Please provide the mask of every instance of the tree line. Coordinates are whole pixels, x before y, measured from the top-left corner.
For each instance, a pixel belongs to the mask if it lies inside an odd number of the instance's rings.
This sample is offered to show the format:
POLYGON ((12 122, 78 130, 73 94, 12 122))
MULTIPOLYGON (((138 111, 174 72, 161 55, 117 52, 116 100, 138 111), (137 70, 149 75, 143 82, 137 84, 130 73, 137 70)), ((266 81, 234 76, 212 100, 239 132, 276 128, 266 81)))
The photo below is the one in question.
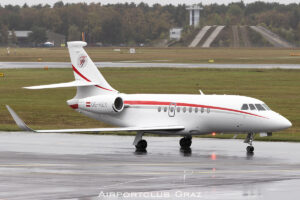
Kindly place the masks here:
MULTIPOLYGON (((39 5, 29 6, 25 3, 23 6, 13 5, 0 6, 0 25, 1 43, 6 45, 9 41, 8 36, 8 30, 32 30, 31 40, 37 42, 42 42, 48 39, 43 34, 48 30, 65 35, 68 40, 77 40, 81 39, 81 33, 84 32, 86 41, 92 44, 100 43, 107 44, 128 44, 149 43, 158 39, 168 38, 170 28, 175 27, 183 27, 188 30, 189 13, 186 9, 187 5, 163 5, 157 4, 150 6, 144 3, 137 4, 131 3, 103 5, 99 3, 85 4, 87 3, 64 4, 61 0, 52 6, 48 5, 39 5)), ((292 4, 286 5, 275 3, 253 2, 255 3, 245 4, 241 2, 224 5, 214 4, 202 6, 201 17, 201 25, 262 25, 267 27, 291 41, 300 41, 300 4, 292 4)))

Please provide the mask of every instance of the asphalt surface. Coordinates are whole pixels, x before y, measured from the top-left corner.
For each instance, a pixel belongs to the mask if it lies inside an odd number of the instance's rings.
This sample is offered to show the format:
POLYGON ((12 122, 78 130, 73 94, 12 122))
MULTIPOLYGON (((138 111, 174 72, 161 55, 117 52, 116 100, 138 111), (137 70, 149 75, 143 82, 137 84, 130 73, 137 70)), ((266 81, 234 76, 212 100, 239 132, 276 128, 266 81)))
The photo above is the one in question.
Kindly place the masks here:
POLYGON ((204 139, 194 138, 191 151, 180 151, 178 143, 179 137, 144 137, 148 142, 148 152, 137 153, 132 145, 134 137, 130 136, 113 136, 66 134, 43 134, 16 132, 0 132, 0 199, 80 199, 84 200, 95 199, 213 199, 273 199, 299 199, 300 191, 300 144, 296 143, 254 142, 255 150, 254 155, 247 155, 245 151, 246 144, 239 140, 204 139))
MULTIPOLYGON (((143 63, 137 62, 131 61, 133 62, 94 62, 99 67, 131 67, 146 68, 151 67, 156 68, 154 67, 161 68, 235 68, 244 69, 242 68, 249 69, 272 69, 276 68, 285 69, 300 69, 300 65, 296 64, 216 64, 212 63, 208 64, 190 63, 143 63)), ((51 68, 71 68, 70 62, 0 62, 0 69, 5 69, 28 68, 42 68, 46 67, 51 68)))

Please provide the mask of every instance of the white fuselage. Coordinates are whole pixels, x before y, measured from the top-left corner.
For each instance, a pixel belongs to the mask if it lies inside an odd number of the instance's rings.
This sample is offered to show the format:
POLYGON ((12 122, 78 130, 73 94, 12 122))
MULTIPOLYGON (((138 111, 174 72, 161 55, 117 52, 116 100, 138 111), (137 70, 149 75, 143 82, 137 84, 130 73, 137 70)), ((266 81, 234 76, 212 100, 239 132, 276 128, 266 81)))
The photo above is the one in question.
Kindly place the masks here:
MULTIPOLYGON (((278 131, 290 127, 291 123, 285 118, 276 112, 269 110, 264 110, 258 111, 257 109, 253 110, 241 110, 242 104, 265 104, 257 99, 243 96, 227 95, 199 95, 161 94, 121 94, 118 95, 124 100, 125 108, 120 112, 101 114, 93 111, 94 102, 90 102, 90 112, 84 109, 76 108, 77 111, 87 116, 112 125, 123 127, 141 127, 146 125, 151 127, 160 126, 168 126, 180 125, 185 127, 185 129, 177 132, 160 132, 166 134, 191 135, 202 134, 206 134, 214 132, 221 133, 231 133, 236 132, 241 133, 256 132, 269 132, 278 131)), ((94 96, 95 101, 100 100, 103 96, 94 96)), ((86 101, 84 98, 79 101, 86 101)), ((70 101, 74 104, 74 99, 70 101)))

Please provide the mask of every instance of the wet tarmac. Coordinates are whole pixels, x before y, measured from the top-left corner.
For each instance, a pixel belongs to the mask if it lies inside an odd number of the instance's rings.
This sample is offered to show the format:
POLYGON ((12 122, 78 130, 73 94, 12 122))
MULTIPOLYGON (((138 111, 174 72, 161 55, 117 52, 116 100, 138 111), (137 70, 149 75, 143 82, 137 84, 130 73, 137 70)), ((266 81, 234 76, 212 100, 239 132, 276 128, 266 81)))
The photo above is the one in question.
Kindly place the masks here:
POLYGON ((239 140, 229 140, 193 138, 192 150, 188 151, 180 151, 178 143, 179 137, 144 137, 148 142, 147 152, 136 152, 132 144, 134 136, 112 136, 69 134, 44 134, 13 132, 0 132, 0 199, 81 199, 85 200, 94 199, 220 199, 273 199, 299 199, 300 191, 300 143, 268 142, 254 142, 255 153, 251 155, 245 153, 246 144, 239 140))
MULTIPOLYGON (((165 68, 237 68, 244 69, 242 68, 249 69, 276 69, 274 68, 283 69, 300 69, 300 65, 296 64, 216 64, 212 63, 208 64, 192 63, 159 63, 155 62, 153 63, 149 63, 137 62, 134 61, 130 62, 94 62, 99 67, 129 67, 146 68, 150 67, 165 68)), ((71 68, 70 62, 0 62, 0 69, 4 69, 27 68, 42 68, 46 67, 51 68, 71 68)))

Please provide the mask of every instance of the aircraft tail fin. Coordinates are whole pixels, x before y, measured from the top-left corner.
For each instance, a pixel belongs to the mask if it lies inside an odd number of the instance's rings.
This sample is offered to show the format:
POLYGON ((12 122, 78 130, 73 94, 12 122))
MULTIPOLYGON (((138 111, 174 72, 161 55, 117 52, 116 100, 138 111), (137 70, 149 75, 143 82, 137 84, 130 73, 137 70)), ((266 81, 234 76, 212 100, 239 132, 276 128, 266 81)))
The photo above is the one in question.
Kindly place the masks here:
POLYGON ((81 98, 83 97, 96 95, 103 94, 109 94, 119 92, 112 88, 102 75, 101 73, 91 59, 86 52, 83 47, 87 45, 87 43, 86 42, 78 41, 71 41, 73 42, 68 42, 68 47, 71 61, 75 79, 75 81, 80 81, 97 83, 97 85, 91 86, 81 87, 77 87, 77 94, 75 98, 81 98))
POLYGON ((87 42, 77 41, 68 42, 68 47, 73 70, 74 74, 75 81, 70 82, 66 83, 60 83, 56 84, 44 85, 25 87, 23 88, 30 89, 43 89, 50 88, 73 87, 77 87, 77 93, 74 99, 84 98, 88 96, 92 96, 104 94, 111 94, 118 93, 118 91, 111 87, 102 75, 101 73, 85 51, 83 47, 87 45, 87 42))

